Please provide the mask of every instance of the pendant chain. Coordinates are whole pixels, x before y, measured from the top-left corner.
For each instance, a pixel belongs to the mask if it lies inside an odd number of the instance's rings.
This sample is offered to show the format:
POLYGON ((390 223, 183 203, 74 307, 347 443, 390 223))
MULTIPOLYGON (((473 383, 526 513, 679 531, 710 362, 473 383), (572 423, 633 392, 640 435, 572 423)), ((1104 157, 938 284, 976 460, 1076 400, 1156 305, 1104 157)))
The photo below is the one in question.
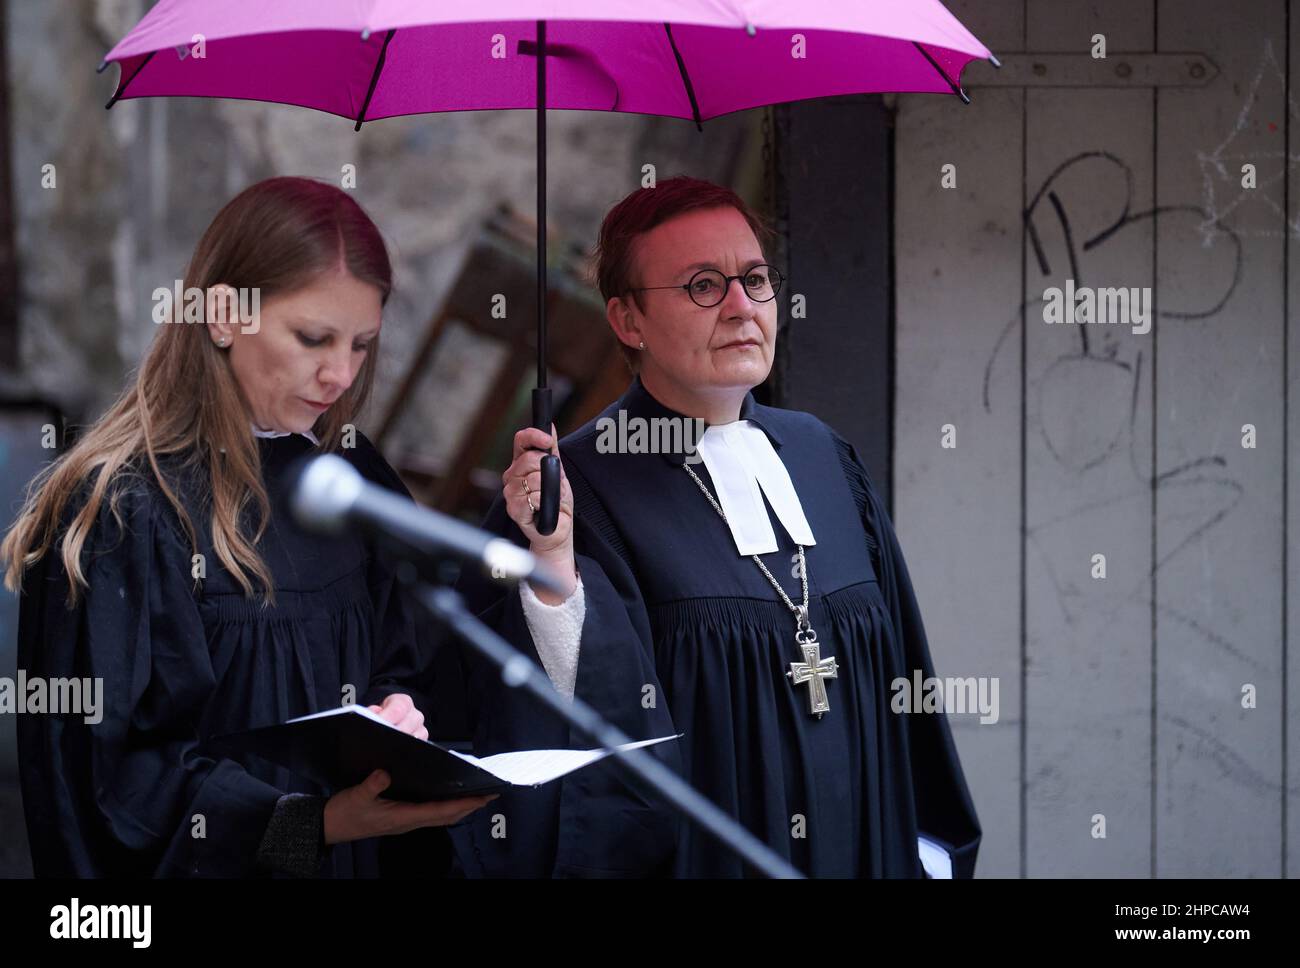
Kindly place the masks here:
MULTIPOLYGON (((804 546, 797 544, 803 599, 802 606, 796 605, 774 577, 758 555, 751 556, 762 572, 775 589, 789 609, 794 613, 799 622, 800 630, 808 626, 809 590, 804 546)), ((688 463, 681 464, 726 524, 727 520, 725 513, 698 475, 690 467, 688 463)))
MULTIPOLYGON (((802 661, 790 662, 790 670, 784 674, 795 685, 803 684, 809 687, 808 698, 810 714, 820 719, 830 709, 825 680, 838 678, 838 666, 834 655, 822 659, 816 633, 808 620, 809 592, 808 576, 804 546, 796 542, 802 587, 803 605, 796 605, 757 555, 750 555, 796 618, 795 640, 802 654, 802 661)), ((704 483, 688 464, 682 463, 685 469, 726 524, 727 520, 725 512, 704 483)))

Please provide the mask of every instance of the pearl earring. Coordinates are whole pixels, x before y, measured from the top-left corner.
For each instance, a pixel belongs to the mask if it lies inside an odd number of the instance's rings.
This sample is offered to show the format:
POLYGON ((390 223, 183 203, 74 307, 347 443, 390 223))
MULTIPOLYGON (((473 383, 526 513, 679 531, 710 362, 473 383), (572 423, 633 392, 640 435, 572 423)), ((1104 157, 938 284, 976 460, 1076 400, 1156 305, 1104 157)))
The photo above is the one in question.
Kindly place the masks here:
POLYGON ((639 342, 639 348, 642 350, 646 349, 644 341, 639 342))
POLYGON ((218 346, 223 347, 227 346, 228 340, 226 337, 220 337, 217 342, 218 346))

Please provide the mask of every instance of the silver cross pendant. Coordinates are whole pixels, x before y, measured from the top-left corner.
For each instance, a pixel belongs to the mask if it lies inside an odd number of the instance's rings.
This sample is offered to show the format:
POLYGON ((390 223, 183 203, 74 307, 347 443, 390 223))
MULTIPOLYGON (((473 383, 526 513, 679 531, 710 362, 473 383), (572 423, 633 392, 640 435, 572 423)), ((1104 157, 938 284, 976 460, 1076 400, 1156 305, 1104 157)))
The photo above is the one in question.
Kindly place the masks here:
POLYGON ((837 665, 834 657, 821 658, 816 634, 801 614, 796 640, 804 656, 804 662, 790 662, 791 669, 787 674, 794 685, 808 683, 810 712, 819 718, 830 709, 828 696, 824 679, 837 678, 837 665))

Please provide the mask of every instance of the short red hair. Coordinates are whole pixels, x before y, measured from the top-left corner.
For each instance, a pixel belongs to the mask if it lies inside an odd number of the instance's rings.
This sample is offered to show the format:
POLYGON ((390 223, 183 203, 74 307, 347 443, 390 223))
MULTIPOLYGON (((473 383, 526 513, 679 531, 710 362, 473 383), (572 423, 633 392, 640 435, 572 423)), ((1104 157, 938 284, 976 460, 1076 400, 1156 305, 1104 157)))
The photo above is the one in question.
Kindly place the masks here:
MULTIPOLYGON (((745 218, 764 252, 775 235, 768 223, 731 189, 701 179, 679 175, 657 182, 654 187, 635 190, 620 201, 606 215, 601 226, 596 253, 596 280, 604 301, 627 294, 634 286, 635 241, 643 234, 676 216, 695 210, 722 207, 733 207, 745 218)), ((620 342, 620 347, 631 370, 637 372, 639 365, 639 351, 620 342)), ((633 299, 641 313, 645 311, 641 293, 631 292, 633 299)))

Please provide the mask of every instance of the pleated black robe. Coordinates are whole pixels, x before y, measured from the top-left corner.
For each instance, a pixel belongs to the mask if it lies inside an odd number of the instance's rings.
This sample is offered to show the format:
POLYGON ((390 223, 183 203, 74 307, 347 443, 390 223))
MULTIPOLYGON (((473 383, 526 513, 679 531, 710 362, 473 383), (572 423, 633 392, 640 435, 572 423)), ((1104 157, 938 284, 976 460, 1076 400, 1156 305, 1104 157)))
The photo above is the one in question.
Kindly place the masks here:
MULTIPOLYGON (((953 857, 955 877, 971 877, 981 832, 944 714, 892 712, 890 684, 897 678, 934 675, 922 620, 892 523, 852 446, 813 415, 761 406, 748 394, 740 414, 767 433, 791 477, 817 542, 807 549, 811 619, 824 657, 836 657, 839 677, 827 681, 831 711, 818 720, 809 713, 806 685, 793 685, 786 674, 798 659, 794 617, 749 556, 739 555, 728 528, 682 467, 683 454, 599 453, 600 419, 681 417, 658 403, 638 380, 594 421, 560 441, 561 456, 575 496, 575 550, 587 600, 575 692, 637 739, 683 732, 684 738, 650 749, 794 866, 812 877, 923 877, 917 849, 918 831, 939 842, 953 857)), ((625 785, 608 762, 540 790, 506 795, 452 833, 460 864, 470 876, 747 876, 754 871, 648 794, 625 785)), ((591 745, 504 688, 498 676, 466 659, 477 751, 489 753, 512 748, 591 745)), ((519 597, 467 576, 462 582, 470 602, 500 633, 537 661, 519 597)), ((780 549, 762 559, 795 603, 802 597, 792 540, 772 515, 780 549)), ((524 542, 499 498, 484 527, 524 542)), ((703 462, 692 467, 717 495, 703 462)))
MULTIPOLYGON (((329 793, 255 757, 244 763, 207 756, 202 744, 213 736, 276 723, 353 701, 369 705, 394 692, 406 692, 429 717, 427 678, 434 639, 400 590, 385 559, 354 534, 330 539, 304 533, 289 519, 286 499, 297 460, 315 450, 308 439, 296 435, 258 439, 273 518, 259 549, 273 577, 276 601, 270 608, 247 598, 212 550, 207 514, 178 470, 175 479, 199 535, 207 576, 195 586, 191 548, 174 511, 147 471, 120 480, 120 527, 105 501, 82 555, 90 588, 72 611, 66 607, 67 578, 59 554, 49 554, 25 576, 19 623, 19 666, 31 677, 102 677, 102 721, 89 726, 80 715, 25 714, 17 722, 21 785, 36 876, 256 876, 277 873, 254 862, 276 802, 284 793, 329 793)), ((319 873, 324 876, 376 876, 392 837, 351 842, 330 847, 319 873)), ((406 494, 396 473, 362 435, 355 446, 339 452, 373 482, 406 494)), ((419 832, 419 870, 443 873, 451 852, 443 831, 419 832)))

